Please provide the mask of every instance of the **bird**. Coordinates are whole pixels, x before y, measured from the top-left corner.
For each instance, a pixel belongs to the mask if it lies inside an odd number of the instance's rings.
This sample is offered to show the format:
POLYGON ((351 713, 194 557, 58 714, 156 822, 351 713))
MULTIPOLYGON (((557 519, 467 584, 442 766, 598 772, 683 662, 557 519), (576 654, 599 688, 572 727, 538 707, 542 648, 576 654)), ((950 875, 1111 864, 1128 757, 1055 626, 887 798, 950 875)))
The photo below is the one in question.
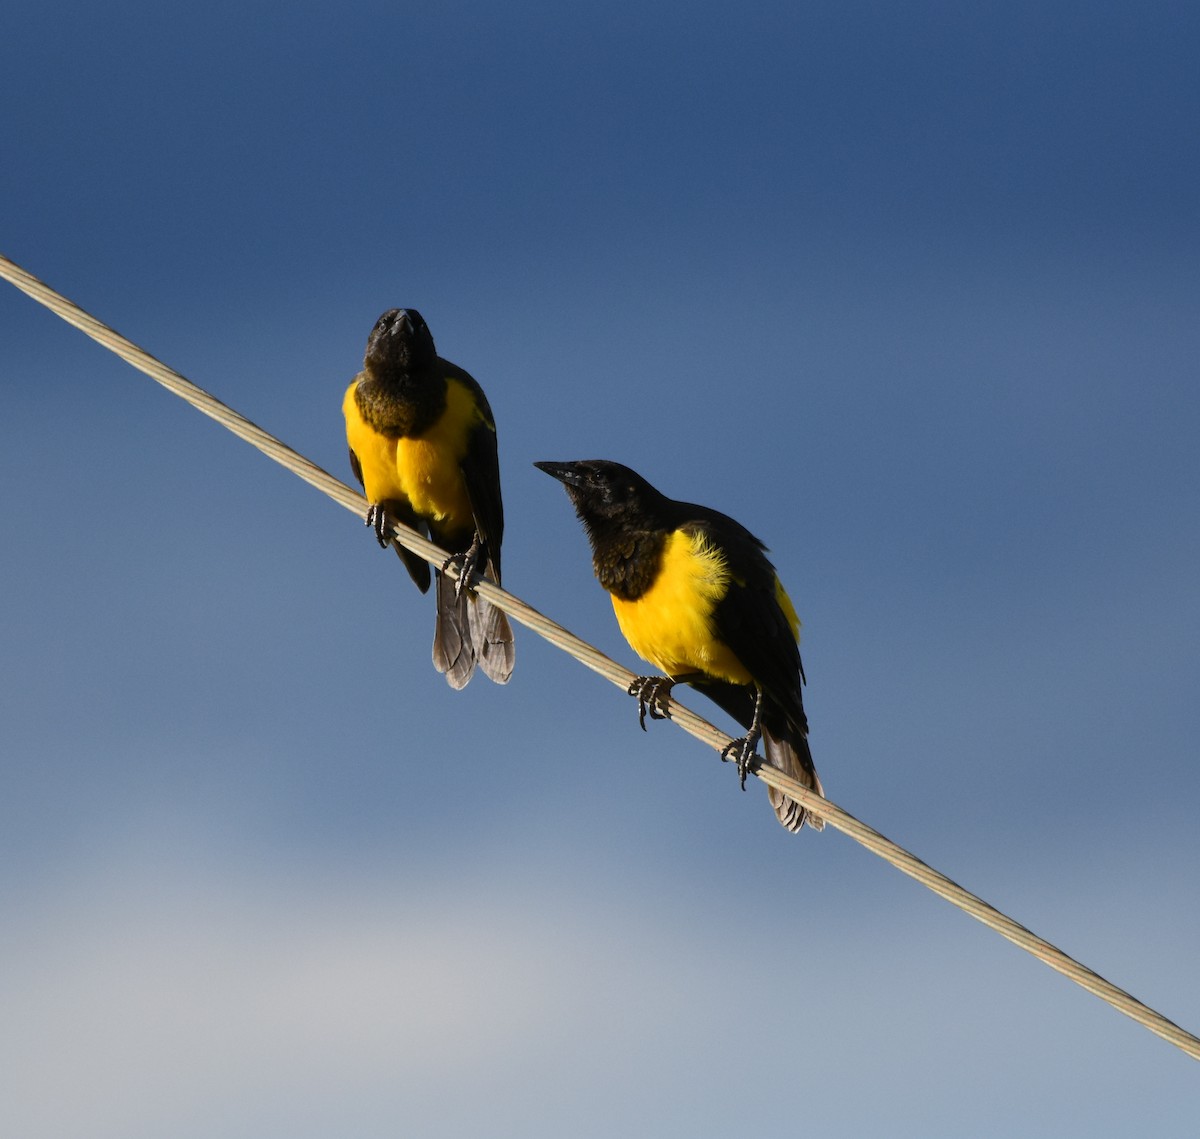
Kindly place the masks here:
POLYGON ((422 594, 431 586, 430 564, 389 537, 395 520, 428 536, 451 554, 441 568, 433 571, 437 612, 432 661, 453 689, 464 687, 478 666, 496 683, 507 683, 514 666, 514 639, 506 615, 470 588, 481 568, 496 585, 501 584, 501 548, 504 524, 495 421, 487 399, 478 382, 464 369, 438 356, 427 322, 415 308, 392 308, 380 315, 368 337, 362 370, 355 375, 344 395, 343 408, 351 468, 370 504, 365 518, 381 546, 394 548, 422 594), (445 571, 452 561, 460 568, 457 584, 445 571))
MULTIPOLYGON (((635 652, 664 675, 637 677, 628 692, 638 698, 639 722, 668 717, 667 699, 674 683, 685 682, 710 698, 748 731, 725 749, 721 758, 736 758, 743 788, 760 737, 769 763, 821 796, 823 791, 808 743, 808 724, 801 695, 805 678, 799 650, 799 619, 762 542, 734 519, 714 509, 668 498, 630 468, 605 459, 565 462, 538 462, 534 465, 563 484, 590 542, 595 576, 610 595, 620 630, 635 652)), ((791 833, 806 824, 820 831, 825 821, 799 803, 768 786, 769 797, 779 822, 791 833)))

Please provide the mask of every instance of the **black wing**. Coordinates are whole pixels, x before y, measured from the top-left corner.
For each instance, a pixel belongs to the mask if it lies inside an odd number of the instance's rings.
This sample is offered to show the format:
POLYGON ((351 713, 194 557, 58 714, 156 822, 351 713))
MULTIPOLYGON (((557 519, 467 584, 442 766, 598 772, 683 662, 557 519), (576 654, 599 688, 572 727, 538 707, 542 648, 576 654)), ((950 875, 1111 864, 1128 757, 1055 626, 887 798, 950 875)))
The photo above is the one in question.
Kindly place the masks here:
POLYGON ((482 421, 473 428, 461 466, 477 532, 486 549, 490 574, 496 584, 501 584, 501 549, 504 525, 496 430, 491 408, 480 385, 468 372, 446 361, 439 361, 446 374, 459 380, 471 390, 480 409, 482 421))
POLYGON ((683 528, 704 533, 710 542, 724 553, 731 579, 726 595, 717 603, 714 618, 717 634, 749 672, 770 702, 776 704, 800 732, 807 730, 802 697, 803 670, 797 641, 777 596, 777 576, 761 542, 737 522, 715 511, 703 510, 703 517, 693 519, 683 528))

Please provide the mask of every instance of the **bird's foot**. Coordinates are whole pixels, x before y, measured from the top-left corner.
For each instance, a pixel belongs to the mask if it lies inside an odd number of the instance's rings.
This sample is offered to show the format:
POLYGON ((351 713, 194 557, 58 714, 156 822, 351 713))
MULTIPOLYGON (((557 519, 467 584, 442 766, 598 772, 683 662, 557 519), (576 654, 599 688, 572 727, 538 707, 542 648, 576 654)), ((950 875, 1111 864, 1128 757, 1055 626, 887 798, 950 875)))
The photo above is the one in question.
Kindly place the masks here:
POLYGON ((670 715, 667 703, 672 689, 676 681, 669 677, 639 676, 633 681, 627 690, 628 694, 638 699, 639 723, 643 731, 647 730, 645 721, 647 714, 653 719, 668 719, 670 715))
POLYGON ((757 693, 752 722, 746 735, 740 739, 732 740, 721 752, 722 762, 735 759, 741 788, 745 790, 747 776, 755 767, 757 745, 762 735, 761 724, 763 697, 761 688, 757 693))
POLYGON ((721 751, 721 758, 724 763, 731 760, 736 762, 740 786, 744 790, 748 773, 754 769, 756 757, 756 747, 761 737, 761 731, 754 731, 741 738, 733 740, 721 751))
POLYGON ((390 533, 391 529, 391 524, 384 507, 379 504, 371 504, 365 516, 365 525, 372 527, 377 541, 381 547, 386 549, 392 542, 390 533))
POLYGON ((441 567, 443 572, 453 563, 459 571, 455 587, 455 598, 460 598, 464 590, 471 589, 478 578, 484 553, 482 540, 476 531, 467 551, 454 554, 447 558, 441 567))

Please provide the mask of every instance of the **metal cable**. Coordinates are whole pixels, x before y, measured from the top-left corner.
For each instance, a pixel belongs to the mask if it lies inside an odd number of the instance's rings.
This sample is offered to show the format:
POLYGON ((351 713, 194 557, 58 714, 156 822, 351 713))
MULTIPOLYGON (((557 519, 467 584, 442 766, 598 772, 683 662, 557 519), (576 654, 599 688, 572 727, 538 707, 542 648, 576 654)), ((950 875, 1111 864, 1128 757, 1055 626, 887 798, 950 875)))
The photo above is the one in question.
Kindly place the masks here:
MULTIPOLYGON (((797 801, 889 863, 1194 1058, 1200 1060, 1200 1040, 937 871, 850 814, 770 766, 764 764, 754 772, 760 780, 797 801)), ((0 275, 46 307, 361 518, 369 505, 362 496, 168 367, 0 254, 0 275)), ((477 592, 518 621, 618 686, 627 690, 635 675, 513 595, 487 581, 474 585, 477 592)), ((690 734, 721 753, 732 739, 673 699, 669 701, 670 719, 690 734)), ((397 524, 393 530, 396 540, 440 568, 449 554, 413 530, 397 524)))

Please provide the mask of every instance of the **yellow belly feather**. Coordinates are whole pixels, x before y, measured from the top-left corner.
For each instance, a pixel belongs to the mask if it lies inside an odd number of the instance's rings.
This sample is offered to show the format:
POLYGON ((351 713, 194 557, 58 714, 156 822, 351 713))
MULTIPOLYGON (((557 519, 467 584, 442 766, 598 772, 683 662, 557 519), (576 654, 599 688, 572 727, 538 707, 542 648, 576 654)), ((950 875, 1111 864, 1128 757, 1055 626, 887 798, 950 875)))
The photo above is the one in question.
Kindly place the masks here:
MULTIPOLYGON (((659 575, 651 589, 633 602, 611 597, 620 630, 636 653, 668 677, 694 672, 739 684, 753 683, 751 675, 730 649, 717 639, 713 616, 716 605, 729 589, 731 576, 723 555, 701 535, 692 535, 676 530, 664 545, 659 575)), ((798 638, 799 620, 783 586, 776 577, 776 597, 793 632, 798 638)))
POLYGON ((623 634, 636 653, 670 677, 696 671, 737 683, 750 683, 750 676, 730 650, 716 639, 712 616, 716 603, 727 591, 730 573, 721 554, 702 538, 677 531, 666 540, 659 574, 653 586, 634 602, 612 596, 614 611, 623 634))
POLYGON ((471 517, 471 509, 461 468, 472 428, 483 417, 471 391, 455 379, 447 381, 447 405, 440 419, 420 437, 395 439, 383 436, 367 425, 359 414, 354 398, 355 384, 351 384, 344 401, 348 443, 358 458, 361 467, 366 497, 373 503, 389 500, 407 501, 420 517, 439 522, 448 519, 464 525, 471 517))

